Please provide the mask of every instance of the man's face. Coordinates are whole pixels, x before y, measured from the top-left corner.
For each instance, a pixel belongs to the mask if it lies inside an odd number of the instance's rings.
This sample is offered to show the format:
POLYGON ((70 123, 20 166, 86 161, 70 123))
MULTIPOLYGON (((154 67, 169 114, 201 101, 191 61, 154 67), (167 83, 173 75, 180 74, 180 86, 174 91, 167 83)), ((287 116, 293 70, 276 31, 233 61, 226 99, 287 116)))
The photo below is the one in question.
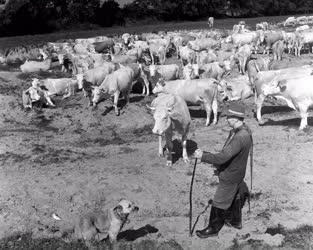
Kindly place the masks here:
POLYGON ((227 121, 230 127, 233 128, 234 128, 236 123, 237 123, 238 119, 239 118, 228 116, 227 117, 227 121))

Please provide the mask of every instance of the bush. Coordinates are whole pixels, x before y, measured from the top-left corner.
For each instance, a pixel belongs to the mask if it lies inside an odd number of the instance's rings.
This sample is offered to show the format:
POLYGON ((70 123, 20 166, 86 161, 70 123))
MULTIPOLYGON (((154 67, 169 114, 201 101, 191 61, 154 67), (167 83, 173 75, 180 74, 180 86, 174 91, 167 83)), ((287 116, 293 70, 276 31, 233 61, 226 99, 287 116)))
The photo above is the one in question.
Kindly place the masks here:
POLYGON ((121 25, 125 25, 125 23, 124 14, 120 8, 118 3, 113 0, 108 0, 103 3, 103 5, 97 10, 96 15, 96 19, 98 24, 105 27, 112 26, 115 24, 121 25))

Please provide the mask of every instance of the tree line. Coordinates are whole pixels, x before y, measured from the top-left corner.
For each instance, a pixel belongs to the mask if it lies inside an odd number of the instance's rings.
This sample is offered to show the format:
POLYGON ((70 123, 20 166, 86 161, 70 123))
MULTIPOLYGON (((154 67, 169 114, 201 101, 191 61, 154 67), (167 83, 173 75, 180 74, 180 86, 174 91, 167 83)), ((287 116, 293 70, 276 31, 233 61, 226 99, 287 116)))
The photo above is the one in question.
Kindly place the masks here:
POLYGON ((301 0, 174 0, 135 0, 131 3, 126 5, 121 8, 115 0, 105 0, 101 6, 99 0, 1 0, 2 4, 6 2, 4 9, 0 11, 0 36, 6 36, 30 34, 43 33, 67 29, 85 24, 101 26, 125 25, 126 22, 134 22, 146 19, 158 20, 165 21, 198 20, 213 16, 216 18, 221 18, 229 16, 244 17, 274 15, 281 15, 307 13, 312 13, 313 9, 313 1, 301 0))

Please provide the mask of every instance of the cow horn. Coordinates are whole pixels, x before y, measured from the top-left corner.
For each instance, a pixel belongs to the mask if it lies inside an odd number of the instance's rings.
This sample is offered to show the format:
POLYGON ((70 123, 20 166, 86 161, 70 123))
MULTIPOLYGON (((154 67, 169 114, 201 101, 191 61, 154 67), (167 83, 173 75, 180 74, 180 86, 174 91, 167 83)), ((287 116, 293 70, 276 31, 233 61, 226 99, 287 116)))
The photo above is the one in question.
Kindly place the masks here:
POLYGON ((154 111, 155 111, 156 108, 148 105, 146 103, 146 106, 149 110, 154 111))

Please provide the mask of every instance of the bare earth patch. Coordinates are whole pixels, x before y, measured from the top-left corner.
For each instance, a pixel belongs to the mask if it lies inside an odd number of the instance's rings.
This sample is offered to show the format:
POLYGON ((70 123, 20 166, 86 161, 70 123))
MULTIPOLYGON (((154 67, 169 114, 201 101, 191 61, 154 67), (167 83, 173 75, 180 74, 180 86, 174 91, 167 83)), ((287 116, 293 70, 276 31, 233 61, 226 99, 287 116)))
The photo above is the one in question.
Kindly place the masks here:
MULTIPOLYGON (((243 229, 239 230, 224 227, 218 237, 206 240, 188 236, 189 192, 193 162, 189 165, 185 164, 181 158, 179 140, 175 141, 175 162, 171 168, 165 167, 165 159, 157 156, 158 138, 152 134, 153 119, 145 105, 150 103, 153 97, 143 97, 137 94, 131 94, 131 104, 123 110, 118 118, 110 108, 111 104, 109 100, 100 103, 96 110, 89 107, 81 92, 65 101, 55 97, 56 108, 48 108, 26 112, 21 107, 21 91, 30 85, 27 77, 21 77, 20 73, 1 71, 0 76, 0 225, 1 249, 28 249, 40 246, 43 249, 86 249, 85 243, 74 241, 71 237, 71 229, 75 218, 85 212, 103 207, 113 207, 119 199, 124 197, 134 201, 140 208, 139 212, 130 218, 131 222, 123 229, 116 249, 234 249, 309 248, 312 241, 312 226, 302 226, 312 224, 313 212, 312 134, 313 118, 309 118, 309 128, 305 131, 297 131, 300 121, 298 114, 284 107, 266 102, 263 111, 264 118, 269 120, 263 127, 258 126, 253 114, 253 97, 245 102, 248 112, 247 123, 253 131, 255 145, 253 191, 250 214, 246 205, 243 211, 243 229), (57 221, 52 218, 54 212, 63 220, 57 221)), ((192 125, 188 144, 189 150, 196 145, 204 150, 215 151, 220 149, 228 134, 225 118, 221 112, 218 124, 205 128, 205 114, 197 111, 199 107, 192 107, 192 125)), ((217 183, 217 177, 213 175, 213 169, 202 163, 198 163, 194 187, 194 218, 203 211, 209 199, 213 197, 217 183)), ((205 213, 199 220, 196 229, 200 229, 206 224, 209 214, 205 213)), ((95 245, 104 249, 108 249, 107 243, 102 242, 95 245)), ((247 170, 246 181, 250 184, 250 174, 247 170)), ((222 111, 223 105, 218 108, 222 111)))

